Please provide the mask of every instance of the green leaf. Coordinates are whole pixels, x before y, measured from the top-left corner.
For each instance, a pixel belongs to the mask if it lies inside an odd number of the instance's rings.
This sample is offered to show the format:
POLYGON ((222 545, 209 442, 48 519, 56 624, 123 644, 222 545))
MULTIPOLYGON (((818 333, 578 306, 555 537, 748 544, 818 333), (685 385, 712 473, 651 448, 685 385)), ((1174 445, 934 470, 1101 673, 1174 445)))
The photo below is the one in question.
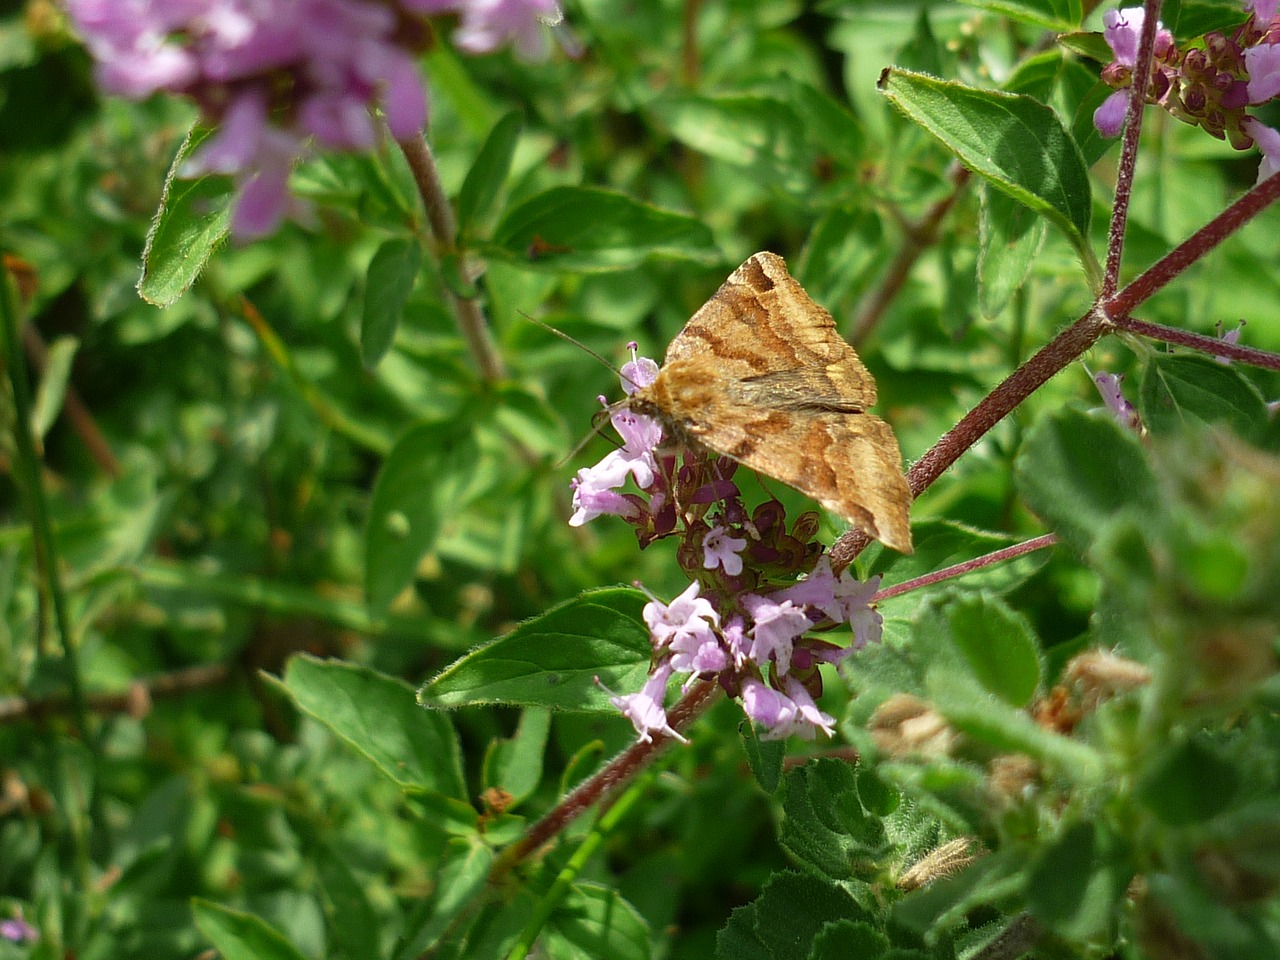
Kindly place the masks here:
POLYGON ((780 843, 802 862, 835 880, 844 880, 858 876, 886 852, 888 846, 882 822, 865 811, 859 795, 859 772, 849 764, 828 759, 821 759, 790 771, 785 778, 784 819, 780 832, 780 843))
POLYGON ((652 105, 676 138, 694 150, 732 165, 754 170, 770 186, 790 191, 800 190, 813 183, 812 171, 814 152, 807 145, 805 127, 792 105, 777 98, 751 95, 739 95, 714 97, 690 95, 662 98, 652 105))
POLYGON ((44 438, 53 425, 62 409, 68 388, 73 360, 80 344, 76 338, 63 336, 56 339, 48 348, 44 372, 36 388, 32 402, 31 417, 31 432, 38 437, 44 438))
POLYGON ((289 660, 281 685, 298 706, 374 763, 384 775, 405 789, 464 799, 468 794, 462 777, 460 746, 448 716, 423 709, 417 702, 411 686, 373 670, 334 660, 321 660, 300 654, 289 660))
POLYGON ((607 958, 619 960, 647 960, 652 956, 648 924, 635 908, 616 891, 598 884, 579 882, 574 884, 553 913, 543 934, 552 955, 558 955, 553 941, 559 939, 579 951, 581 956, 607 958))
POLYGON ((494 125, 469 170, 458 195, 457 207, 459 242, 467 235, 474 221, 485 216, 492 207, 509 172, 523 126, 522 111, 513 110, 500 118, 494 125))
POLYGON ((873 922, 873 918, 842 887, 816 876, 782 872, 772 876, 756 902, 757 919, 755 932, 775 960, 806 960, 815 939, 827 923, 842 920, 857 922, 873 922))
POLYGON ((893 906, 893 919, 910 930, 923 934, 952 927, 978 906, 1003 901, 1018 895, 1026 883, 1026 853, 1020 850, 1004 849, 983 857, 958 874, 940 878, 926 886, 909 894, 893 906))
POLYGON ((493 848, 476 837, 451 837, 435 869, 435 894, 424 922, 409 938, 409 948, 398 953, 399 957, 415 957, 435 946, 447 935, 465 938, 466 924, 459 929, 458 919, 473 907, 487 884, 494 859, 493 848))
POLYGON ((1198 2, 1194 0, 1183 0, 1179 3, 1167 3, 1162 11, 1162 18, 1179 41, 1196 40, 1211 31, 1230 34, 1234 28, 1241 24, 1248 14, 1239 4, 1232 2, 1198 2), (1166 18, 1165 11, 1169 14, 1166 18))
POLYGON ((484 770, 484 782, 487 787, 496 787, 508 793, 512 799, 509 809, 530 795, 541 780, 543 769, 543 759, 550 727, 550 712, 544 709, 530 708, 523 711, 514 736, 510 738, 497 738, 492 741, 485 757, 484 770))
POLYGON ((1138 787, 1138 797, 1161 821, 1170 825, 1185 827, 1203 823, 1225 810, 1237 796, 1242 785, 1236 765, 1204 736, 1197 736, 1164 748, 1138 787))
POLYGON ((775 960, 775 954, 765 945, 757 931, 759 916, 756 902, 734 909, 724 927, 717 933, 716 942, 715 960, 775 960))
POLYGON ((753 724, 749 722, 743 722, 739 727, 739 732, 751 771, 757 782, 766 793, 771 795, 775 793, 781 780, 782 764, 785 754, 785 741, 780 739, 772 740, 761 740, 753 724))
POLYGON ((1139 394, 1139 411, 1144 423, 1153 435, 1165 435, 1201 425, 1224 425, 1243 439, 1256 442, 1267 430, 1268 412, 1265 402, 1255 387, 1234 368, 1202 357, 1157 354, 1145 368, 1139 394))
POLYGON ((865 921, 854 921, 843 919, 826 925, 814 939, 808 960, 849 960, 853 958, 860 960, 879 960, 889 954, 890 940, 873 925, 865 921))
POLYGON ((1052 109, 1029 97, 982 89, 889 68, 882 76, 878 87, 906 115, 934 135, 968 167, 998 189, 1054 222, 1062 229, 1089 271, 1096 272, 1098 267, 1088 244, 1092 194, 1081 152, 1052 109))
POLYGON ((1124 850, 1093 822, 1082 822, 1069 827, 1054 841, 1040 852, 1032 864, 1027 884, 1027 909, 1050 930, 1069 939, 1087 940, 1113 929, 1128 885, 1134 871, 1124 850))
POLYGON ((1110 416, 1093 416, 1068 407, 1042 420, 1029 434, 1016 464, 1017 480, 1029 507, 1077 551, 1085 554, 1099 532, 1122 510, 1131 510, 1140 521, 1153 522, 1161 515, 1157 494, 1157 482, 1138 439, 1118 425, 1110 416))
POLYGON ((527 266, 558 271, 601 271, 636 267, 651 256, 662 255, 711 262, 719 257, 710 228, 691 217, 639 202, 623 194, 596 188, 561 186, 544 191, 507 212, 496 231, 488 253, 527 266))
POLYGON ((198 898, 191 903, 196 926, 214 946, 223 960, 306 960, 303 956, 285 937, 259 917, 198 898))
POLYGON ((982 203, 979 224, 979 249, 978 270, 980 305, 983 315, 991 319, 1000 313, 1023 284, 1046 236, 1045 220, 1004 192, 985 184, 981 194, 982 203))
POLYGON ((640 615, 647 598, 635 589, 615 587, 589 591, 521 624, 511 633, 486 644, 454 663, 421 689, 418 699, 427 706, 448 708, 485 703, 503 703, 584 711, 617 712, 595 679, 619 694, 638 691, 647 677, 651 648, 649 632, 640 615))
POLYGON ((961 0, 969 5, 1005 14, 1012 18, 1052 30, 1063 31, 1078 29, 1083 16, 1081 0, 961 0))
POLYGON ((366 535, 366 591, 370 607, 382 612, 410 581, 423 555, 434 547, 446 520, 451 519, 479 494, 485 478, 478 476, 479 451, 467 423, 426 423, 410 429, 396 443, 383 464, 374 486, 366 535))
POLYGON ((995 694, 1012 706, 1024 706, 1029 703, 1039 684, 1040 670, 1039 653, 1032 629, 1026 619, 993 596, 957 596, 948 606, 945 613, 948 637, 964 658, 973 675, 987 691, 995 694))
POLYGON ((341 852, 325 845, 316 859, 319 882, 318 887, 324 903, 327 929, 337 948, 352 957, 371 957, 379 954, 379 919, 362 884, 341 852))
POLYGON ((362 361, 366 369, 373 369, 392 344, 402 313, 422 264, 422 249, 416 240, 392 239, 383 243, 371 259, 367 272, 360 335, 362 361))
POLYGON ((179 172, 182 166, 213 132, 213 128, 196 124, 187 135, 167 173, 158 211, 148 233, 143 253, 143 272, 137 286, 138 293, 147 302, 160 307, 169 306, 179 299, 193 284, 215 248, 227 234, 230 220, 231 183, 228 177, 210 175, 191 180, 179 179, 179 172))

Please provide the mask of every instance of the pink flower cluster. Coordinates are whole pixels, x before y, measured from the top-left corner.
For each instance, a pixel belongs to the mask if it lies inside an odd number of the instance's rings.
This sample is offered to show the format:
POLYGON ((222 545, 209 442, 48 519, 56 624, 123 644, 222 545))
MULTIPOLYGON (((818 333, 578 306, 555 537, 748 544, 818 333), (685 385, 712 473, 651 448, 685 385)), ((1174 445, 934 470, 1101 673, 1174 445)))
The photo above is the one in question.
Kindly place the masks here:
MULTIPOLYGON (((813 536, 817 528, 816 514, 804 514, 787 530, 781 504, 770 500, 749 516, 730 477, 735 464, 692 450, 674 451, 664 446, 661 423, 622 408, 611 416, 624 444, 592 467, 581 470, 573 483, 574 527, 603 514, 621 516, 635 527, 642 546, 664 536, 680 536, 677 558, 694 582, 669 604, 652 597, 642 613, 653 643, 652 674, 640 692, 613 697, 611 702, 630 719, 643 741, 657 733, 680 737, 669 724, 664 705, 667 685, 675 675, 685 675, 684 688, 701 678, 714 677, 770 739, 796 734, 811 739, 819 730, 832 735, 834 720, 814 704, 823 687, 819 663, 839 663, 854 650, 880 639, 882 618, 868 605, 880 582, 878 577, 864 583, 843 572, 837 577, 813 536), (848 623, 855 641, 842 648, 812 635, 814 629, 848 623), (621 492, 631 483, 639 492, 621 492)), ((656 362, 634 356, 622 369, 624 388, 629 394, 652 383, 659 371, 656 362)))
POLYGON ((414 56, 431 42, 428 16, 452 12, 460 19, 453 41, 467 52, 486 53, 510 42, 522 55, 535 56, 546 52, 545 23, 559 21, 556 0, 67 0, 68 12, 96 60, 98 82, 106 91, 138 100, 159 92, 190 96, 219 131, 189 160, 184 176, 219 173, 236 177, 238 193, 232 224, 233 233, 248 238, 271 232, 289 209, 287 183, 290 171, 312 140, 325 149, 368 150, 378 139, 370 109, 380 109, 393 136, 403 139, 421 133, 427 118, 427 94, 414 56))
MULTIPOLYGON (((1258 146, 1263 153, 1258 182, 1280 170, 1280 134, 1246 113, 1246 108, 1267 102, 1280 94, 1280 24, 1276 20, 1278 0, 1246 0, 1249 17, 1229 36, 1212 32, 1203 37, 1203 45, 1180 49, 1169 31, 1157 24, 1146 102, 1159 105, 1179 119, 1200 127, 1240 149, 1258 146)), ((1094 124, 1104 136, 1118 136, 1124 123, 1145 14, 1142 6, 1109 11, 1103 15, 1104 36, 1116 59, 1103 70, 1102 79, 1116 89, 1094 113, 1094 124)))

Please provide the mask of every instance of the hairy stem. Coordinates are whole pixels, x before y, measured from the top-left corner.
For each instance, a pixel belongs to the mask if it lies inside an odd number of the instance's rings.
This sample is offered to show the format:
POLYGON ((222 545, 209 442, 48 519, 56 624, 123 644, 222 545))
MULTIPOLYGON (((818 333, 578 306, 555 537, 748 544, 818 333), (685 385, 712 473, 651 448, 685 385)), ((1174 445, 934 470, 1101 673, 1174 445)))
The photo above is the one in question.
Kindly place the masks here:
MULTIPOLYGON (((637 742, 617 756, 598 772, 576 788, 545 816, 531 827, 521 839, 503 852, 490 873, 491 882, 499 882, 512 867, 555 836, 598 801, 613 794, 647 766, 673 738, 654 733, 652 740, 637 742)), ((668 722, 676 731, 685 729, 714 703, 720 688, 714 681, 705 680, 696 684, 668 712, 668 722)))
POLYGON ((874 604, 914 590, 976 571, 1056 544, 1060 541, 1055 534, 1045 534, 1022 543, 1013 545, 894 585, 876 592, 869 602, 874 604))
POLYGON ((1239 361, 1257 367, 1280 371, 1280 354, 1232 343, 1221 339, 1122 316, 1113 321, 1117 330, 1194 349, 1211 355, 1239 361))
MULTIPOLYGON (((424 137, 419 136, 397 141, 408 163, 422 199, 430 227, 440 249, 446 252, 457 252, 457 224, 452 208, 444 191, 432 153, 424 137)), ((496 382, 506 377, 505 366, 493 340, 488 322, 476 299, 463 296, 448 288, 447 295, 451 303, 458 326, 483 379, 487 382, 496 382)))
POLYGON ((1101 305, 1109 317, 1115 318, 1127 315, 1172 281, 1185 269, 1206 255, 1220 243, 1280 197, 1280 176, 1272 176, 1247 192, 1112 297, 1103 301, 1101 305))
POLYGON ((1147 91, 1150 84, 1150 71, 1155 37, 1162 0, 1146 0, 1144 24, 1135 65, 1127 110, 1115 197, 1110 224, 1106 264, 1101 294, 1105 298, 1113 297, 1117 288, 1139 141, 1147 91))

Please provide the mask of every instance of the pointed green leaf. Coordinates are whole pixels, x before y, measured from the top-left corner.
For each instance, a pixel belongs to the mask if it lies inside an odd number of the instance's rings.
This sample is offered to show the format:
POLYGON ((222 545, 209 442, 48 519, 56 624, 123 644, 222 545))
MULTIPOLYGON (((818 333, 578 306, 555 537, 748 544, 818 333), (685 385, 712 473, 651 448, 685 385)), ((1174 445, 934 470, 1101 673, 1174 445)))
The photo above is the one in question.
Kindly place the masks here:
POLYGON ((401 316, 422 264, 422 249, 416 240, 392 239, 383 243, 371 259, 367 273, 360 336, 362 361, 366 369, 373 369, 392 344, 401 316))
POLYGON ((1067 938, 1085 940, 1114 928, 1128 884, 1134 871, 1123 851, 1094 822, 1082 822, 1069 827, 1053 842, 1042 850, 1032 865, 1027 886, 1027 904, 1029 911, 1049 929, 1067 938))
POLYGON ((559 940, 576 950, 580 956, 607 958, 612 960, 648 960, 652 955, 649 926, 639 912, 616 891, 598 884, 579 882, 574 884, 552 915, 543 936, 548 939, 549 955, 558 955, 554 941, 559 940))
POLYGON ((419 707, 411 687, 398 680, 372 670, 336 660, 322 660, 300 654, 289 659, 281 685, 299 707, 377 765, 384 775, 406 789, 465 799, 466 789, 462 778, 460 746, 448 716, 419 707))
POLYGON ((617 712, 596 680, 619 694, 638 691, 647 677, 651 648, 649 632, 640 615, 647 598, 635 589, 614 587, 587 592, 519 625, 512 633, 486 644, 454 663, 421 689, 418 699, 427 706, 448 708, 485 703, 504 703, 584 711, 617 712))
POLYGON ((1164 748, 1139 786, 1138 795, 1143 802, 1162 822, 1175 826, 1190 826, 1204 823, 1227 808, 1235 798, 1242 784, 1236 765, 1215 745, 1204 736, 1197 736, 1164 748))
POLYGON ((719 257, 710 228, 691 217, 640 202, 623 194, 597 188, 557 186, 533 197, 507 212, 495 233, 492 245, 486 252, 526 266, 559 271, 597 271, 623 269, 637 266, 655 254, 713 262, 719 257))
POLYGON ((1207 358, 1176 355, 1156 355, 1145 368, 1139 394, 1139 410, 1144 423, 1153 435, 1163 435, 1201 425, 1224 425, 1244 439, 1256 442, 1266 431, 1269 417, 1266 404, 1256 388, 1236 369, 1207 358))
POLYGON ((523 125, 523 116, 519 110, 512 110, 496 122, 476 156, 459 192, 457 204, 459 238, 466 236, 474 222, 488 213, 497 197, 510 169, 523 125))
POLYGON ((948 637, 964 658, 971 672, 986 690, 1013 706, 1025 706, 1036 692, 1040 675, 1039 653, 1032 629, 1026 619, 993 596, 958 596, 948 606, 945 613, 948 637))
POLYGON ((166 177, 159 208, 148 233, 143 253, 143 271, 137 287, 140 296, 153 305, 163 307, 171 305, 193 284, 213 251, 227 234, 230 220, 231 181, 228 177, 211 175, 188 180, 178 178, 181 167, 215 130, 198 124, 191 129, 176 155, 166 177))
POLYGON ((926 129, 957 155, 961 162, 998 189, 1060 226, 1090 271, 1098 267, 1088 244, 1091 213, 1091 193, 1088 175, 1080 151, 1051 108, 1029 97, 983 89, 890 68, 881 77, 879 87, 903 113, 926 129))
POLYGON ((285 937, 259 917, 204 900, 194 899, 192 906, 196 926, 214 946, 223 960, 306 960, 303 956, 285 937))
POLYGON ((979 258, 978 262, 979 300, 983 315, 989 318, 997 316, 1023 284, 1046 236, 1045 221, 1028 207, 1016 201, 1003 191, 984 185, 981 194, 982 202, 979 226, 979 258))
POLYGON ((1063 31, 1078 29, 1083 15, 1081 0, 962 0, 969 5, 1005 14, 1009 17, 1052 30, 1063 31))
POLYGON ((69 385, 72 363, 80 344, 76 338, 63 336, 56 339, 48 348, 44 371, 36 388, 31 411, 31 432, 38 437, 45 437, 61 412, 69 385))
POLYGON ((530 708, 523 711, 514 736, 510 738, 495 738, 485 756, 484 771, 484 782, 487 787, 496 787, 508 793, 512 799, 509 809, 530 795, 538 785, 542 777, 544 752, 546 748, 551 716, 548 710, 537 708, 530 708))
POLYGON ((410 581, 422 557, 435 546, 444 525, 480 493, 484 479, 478 475, 479 450, 467 423, 426 423, 410 429, 396 443, 383 465, 374 486, 366 536, 366 589, 369 605, 378 612, 384 610, 410 581))

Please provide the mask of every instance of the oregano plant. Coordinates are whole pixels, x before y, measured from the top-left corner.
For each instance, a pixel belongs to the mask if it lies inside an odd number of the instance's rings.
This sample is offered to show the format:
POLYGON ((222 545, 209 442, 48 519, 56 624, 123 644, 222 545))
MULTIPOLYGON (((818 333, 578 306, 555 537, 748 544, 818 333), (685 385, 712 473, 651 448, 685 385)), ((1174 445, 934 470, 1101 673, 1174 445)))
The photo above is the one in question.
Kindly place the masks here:
MULTIPOLYGON (((1076 0, 912 4, 612 0, 33 0, 0 18, 4 454, 11 496, 0 537, 0 955, 1013 960, 1014 957, 1272 958, 1280 952, 1280 325, 1273 209, 1280 192, 1280 21, 1275 0, 1117 5, 1076 0), (685 326, 736 266, 763 291, 802 286, 822 337, 795 347, 800 374, 785 365, 714 380, 691 351, 750 352, 725 327, 685 326), (868 418, 815 434, 823 443, 757 454, 823 417, 868 418), (868 444, 827 457, 824 443, 868 444)), ((716 294, 717 309, 767 325, 770 304, 716 294)))

